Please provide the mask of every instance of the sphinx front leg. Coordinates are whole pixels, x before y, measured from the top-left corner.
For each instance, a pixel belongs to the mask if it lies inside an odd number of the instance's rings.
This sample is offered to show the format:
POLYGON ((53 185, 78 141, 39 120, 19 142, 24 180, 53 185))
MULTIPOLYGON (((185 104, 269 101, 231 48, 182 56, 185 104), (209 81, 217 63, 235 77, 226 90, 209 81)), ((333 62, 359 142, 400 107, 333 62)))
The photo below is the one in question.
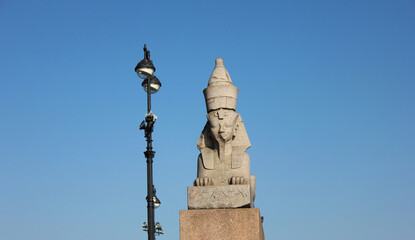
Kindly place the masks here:
POLYGON ((197 173, 197 177, 193 184, 195 186, 211 186, 213 185, 213 181, 211 177, 210 179, 210 174, 208 174, 209 170, 204 167, 202 159, 202 155, 200 154, 198 158, 198 163, 197 167, 198 167, 197 173))
POLYGON ((228 181, 230 185, 242 185, 249 184, 250 172, 250 160, 249 155, 245 152, 241 152, 233 154, 232 161, 232 168, 230 171, 230 173, 228 181))

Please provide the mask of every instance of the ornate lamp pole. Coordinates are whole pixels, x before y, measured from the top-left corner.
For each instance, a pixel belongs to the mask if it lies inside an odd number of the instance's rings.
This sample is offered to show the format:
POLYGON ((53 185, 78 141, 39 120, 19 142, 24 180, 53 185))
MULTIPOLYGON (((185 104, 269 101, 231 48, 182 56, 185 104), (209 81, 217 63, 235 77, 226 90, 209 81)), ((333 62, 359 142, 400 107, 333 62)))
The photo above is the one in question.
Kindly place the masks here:
POLYGON ((143 223, 143 230, 148 232, 148 240, 155 240, 155 234, 162 234, 163 229, 158 222, 155 225, 154 214, 154 208, 156 208, 160 205, 160 201, 156 196, 156 190, 153 184, 153 171, 152 164, 155 153, 152 149, 152 135, 154 124, 157 118, 151 111, 151 95, 157 92, 161 86, 161 82, 153 75, 155 68, 150 58, 150 51, 147 50, 146 45, 144 45, 144 59, 139 62, 135 68, 135 71, 140 78, 144 79, 142 85, 147 94, 147 112, 145 116, 145 120, 140 124, 140 130, 144 130, 147 143, 147 148, 144 154, 147 160, 147 198, 146 196, 147 204, 147 223, 143 223))

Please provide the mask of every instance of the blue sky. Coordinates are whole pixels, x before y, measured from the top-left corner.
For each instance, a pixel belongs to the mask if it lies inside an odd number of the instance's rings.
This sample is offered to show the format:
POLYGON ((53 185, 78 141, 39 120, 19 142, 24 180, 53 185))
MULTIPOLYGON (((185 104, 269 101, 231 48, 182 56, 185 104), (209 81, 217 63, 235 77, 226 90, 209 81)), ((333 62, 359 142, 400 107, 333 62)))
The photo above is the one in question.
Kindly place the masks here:
POLYGON ((237 110, 243 118, 252 146, 248 151, 251 158, 251 172, 257 176, 257 205, 265 219, 264 228, 267 239, 308 239, 329 240, 390 239, 411 240, 415 238, 415 26, 415 1, 105 1, 5 1, 0 2, 0 161, 0 238, 9 240, 44 239, 146 239, 146 233, 141 231, 141 223, 146 220, 146 186, 145 139, 138 127, 146 112, 146 97, 133 67, 143 58, 142 47, 146 42, 157 70, 155 74, 163 84, 160 91, 153 97, 153 111, 159 117, 155 126, 154 145, 156 153, 154 180, 162 205, 156 212, 156 218, 165 228, 165 234, 157 239, 179 239, 179 210, 186 209, 186 189, 196 177, 197 141, 206 121, 206 111, 202 91, 206 87, 216 57, 222 57, 234 83, 239 89, 237 110))

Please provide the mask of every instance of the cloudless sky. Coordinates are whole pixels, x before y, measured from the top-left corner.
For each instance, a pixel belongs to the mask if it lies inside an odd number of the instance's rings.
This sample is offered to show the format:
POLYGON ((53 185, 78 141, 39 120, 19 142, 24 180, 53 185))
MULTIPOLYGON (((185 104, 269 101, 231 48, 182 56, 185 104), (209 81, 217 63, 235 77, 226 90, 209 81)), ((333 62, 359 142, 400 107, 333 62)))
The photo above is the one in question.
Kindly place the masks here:
POLYGON ((146 221, 146 164, 143 152, 146 146, 144 134, 138 127, 146 112, 146 97, 133 67, 143 58, 142 44, 147 43, 162 87, 153 97, 153 111, 158 116, 154 136, 154 181, 162 206, 156 210, 156 219, 165 229, 165 234, 156 239, 179 240, 179 210, 187 209, 187 189, 196 177, 197 141, 206 121, 206 110, 202 91, 206 87, 217 57, 222 57, 233 82, 239 89, 237 111, 243 118, 252 146, 248 151, 251 158, 251 171, 257 178, 257 198, 255 204, 263 214, 266 239, 303 240, 369 240, 415 240, 415 4, 414 0, 374 1, 103 1, 18 1, 2 0, 0 7, 0 240, 83 240, 146 239, 146 233, 141 230, 141 223, 146 221))

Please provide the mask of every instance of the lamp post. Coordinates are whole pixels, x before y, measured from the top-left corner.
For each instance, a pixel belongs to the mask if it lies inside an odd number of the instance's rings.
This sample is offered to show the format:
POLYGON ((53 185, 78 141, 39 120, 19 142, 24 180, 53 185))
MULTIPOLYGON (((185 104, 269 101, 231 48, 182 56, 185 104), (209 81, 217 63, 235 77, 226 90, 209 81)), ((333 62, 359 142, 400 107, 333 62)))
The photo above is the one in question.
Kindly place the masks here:
POLYGON ((155 68, 150 58, 150 51, 148 51, 144 43, 144 59, 139 62, 135 68, 135 71, 139 77, 143 79, 142 86, 147 93, 147 112, 145 116, 145 120, 140 124, 140 130, 144 130, 147 143, 147 147, 144 153, 147 164, 147 198, 146 196, 147 204, 147 223, 143 223, 143 230, 148 232, 148 240, 155 240, 155 233, 162 234, 163 229, 159 223, 155 224, 154 215, 154 208, 157 208, 160 204, 160 200, 156 196, 156 190, 153 184, 153 171, 152 164, 155 153, 152 148, 152 135, 154 124, 157 118, 151 111, 151 95, 157 92, 161 86, 161 82, 153 75, 155 68))

